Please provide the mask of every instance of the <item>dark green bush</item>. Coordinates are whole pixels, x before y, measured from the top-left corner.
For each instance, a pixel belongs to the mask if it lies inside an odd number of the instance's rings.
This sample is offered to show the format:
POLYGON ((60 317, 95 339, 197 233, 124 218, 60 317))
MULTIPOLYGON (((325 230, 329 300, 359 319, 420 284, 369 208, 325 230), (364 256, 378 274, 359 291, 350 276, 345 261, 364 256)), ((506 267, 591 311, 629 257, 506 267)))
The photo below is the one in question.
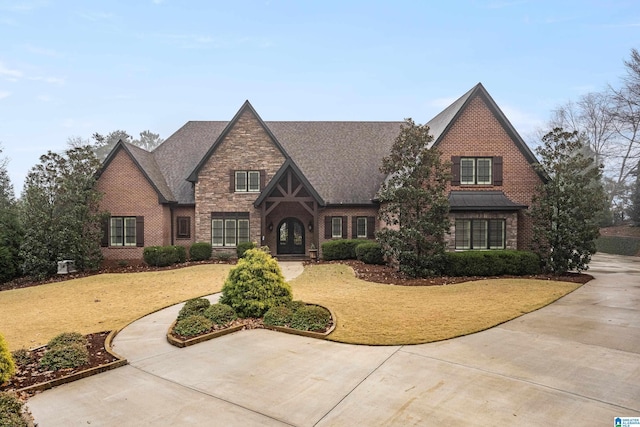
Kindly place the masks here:
POLYGON ((503 250, 496 250, 494 251, 476 251, 450 252, 446 253, 446 261, 445 274, 451 276, 490 276, 513 275, 519 276, 524 275, 534 275, 540 273, 540 259, 535 253, 527 251, 503 250))
POLYGON ((213 328, 213 322, 207 318, 201 315, 193 315, 178 321, 174 327, 174 333, 187 337, 194 336, 207 332, 213 328))
POLYGON ((153 246, 145 247, 143 251, 143 258, 146 263, 151 266, 162 267, 172 265, 178 263, 182 263, 186 261, 186 251, 185 247, 177 245, 171 246, 153 246))
POLYGON ((282 272, 276 260, 260 249, 250 249, 245 252, 245 256, 239 260, 236 266, 232 268, 223 286, 220 302, 232 306, 240 317, 261 317, 272 307, 286 304, 292 300, 292 294, 290 286, 285 282, 282 272))
POLYGON ((236 250, 236 254, 238 259, 243 258, 247 250, 256 248, 256 245, 252 242, 242 242, 237 245, 236 250))
POLYGON ((640 253, 640 238, 634 237, 610 236, 600 236, 596 241, 596 248, 598 252, 621 255, 634 256, 640 253))
POLYGON ((25 427, 29 425, 22 415, 22 408, 23 404, 15 392, 0 392, 0 427, 25 427))
POLYGON ((199 242, 194 244, 189 248, 190 259, 193 261, 198 261, 209 260, 212 255, 212 244, 205 242, 199 242))
POLYGON ((195 298, 187 301, 180 311, 177 317, 177 321, 184 319, 193 315, 203 315, 205 310, 210 307, 211 304, 209 300, 205 298, 195 298))
POLYGON ((15 258, 11 249, 5 246, 0 246, 0 283, 3 283, 9 281, 17 276, 16 265, 15 258))
POLYGON ((292 317, 290 326, 295 329, 309 331, 324 331, 332 319, 329 311, 323 307, 312 305, 308 305, 297 310, 292 317))
POLYGON ((220 303, 210 305, 206 310, 205 308, 203 315, 217 325, 223 326, 237 318, 237 315, 232 307, 228 305, 220 303))
POLYGON ((307 305, 304 301, 299 300, 295 300, 286 304, 286 308, 287 307, 293 312, 294 312, 307 305))
POLYGON ((286 306, 278 306, 270 308, 265 314, 263 320, 265 325, 274 326, 281 326, 290 325, 294 311, 290 307, 286 306))
POLYGON ((379 243, 370 241, 371 242, 362 243, 356 246, 355 251, 357 259, 367 264, 384 264, 384 256, 382 248, 379 243))
POLYGON ((57 370, 67 368, 75 368, 87 364, 89 361, 89 353, 86 345, 77 342, 72 344, 58 345, 47 349, 40 361, 40 366, 50 370, 57 370))
POLYGON ((217 260, 225 262, 230 260, 232 257, 232 253, 228 251, 218 251, 216 252, 215 253, 215 257, 217 260))
POLYGON ((328 241, 322 244, 322 258, 325 260, 333 260, 356 259, 356 248, 359 244, 372 242, 370 240, 360 239, 341 239, 339 240, 334 240, 328 241))
POLYGON ((47 344, 47 348, 52 348, 60 346, 64 346, 74 344, 79 344, 85 346, 88 344, 87 339, 82 334, 75 332, 66 332, 58 335, 51 339, 47 344))

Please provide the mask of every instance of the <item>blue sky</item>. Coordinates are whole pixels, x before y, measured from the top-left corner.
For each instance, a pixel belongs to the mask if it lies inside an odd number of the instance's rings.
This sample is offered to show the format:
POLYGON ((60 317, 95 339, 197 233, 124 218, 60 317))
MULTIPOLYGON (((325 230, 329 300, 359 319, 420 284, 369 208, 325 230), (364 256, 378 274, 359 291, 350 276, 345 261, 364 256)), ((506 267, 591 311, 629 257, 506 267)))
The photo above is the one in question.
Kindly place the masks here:
POLYGON ((401 120, 409 116, 423 124, 480 81, 524 138, 533 144, 535 129, 543 126, 555 106, 619 81, 631 48, 640 48, 640 4, 637 0, 583 1, 470 0, 464 1, 199 1, 150 0, 144 1, 0 1, 0 138, 13 184, 19 196, 27 172, 47 150, 63 151, 69 137, 83 137, 123 128, 135 137, 146 128, 166 138, 190 120, 230 120, 247 98, 264 120, 401 120))

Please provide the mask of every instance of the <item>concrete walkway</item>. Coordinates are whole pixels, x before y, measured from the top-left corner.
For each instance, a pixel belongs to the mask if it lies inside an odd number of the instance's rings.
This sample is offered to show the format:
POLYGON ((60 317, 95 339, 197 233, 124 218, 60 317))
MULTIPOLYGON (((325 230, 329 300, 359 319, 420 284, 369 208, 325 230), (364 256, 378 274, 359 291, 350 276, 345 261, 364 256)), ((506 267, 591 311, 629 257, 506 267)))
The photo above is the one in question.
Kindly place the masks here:
POLYGON ((180 350, 165 343, 164 334, 181 306, 175 306, 148 316, 125 328, 115 339, 115 350, 129 360, 130 365, 50 390, 33 397, 28 404, 40 426, 253 425, 337 426, 412 425, 613 425, 614 416, 640 416, 640 258, 597 255, 589 272, 597 279, 551 305, 484 332, 443 342, 411 346, 379 347, 355 346, 316 340, 264 330, 243 331, 180 350))

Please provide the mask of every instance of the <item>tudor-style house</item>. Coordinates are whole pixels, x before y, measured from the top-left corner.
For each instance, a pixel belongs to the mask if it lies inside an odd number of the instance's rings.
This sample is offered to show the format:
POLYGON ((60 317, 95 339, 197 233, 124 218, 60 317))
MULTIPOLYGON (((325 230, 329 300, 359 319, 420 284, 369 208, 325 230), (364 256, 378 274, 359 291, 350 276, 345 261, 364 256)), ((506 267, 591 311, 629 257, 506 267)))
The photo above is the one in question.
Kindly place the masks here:
MULTIPOLYGON (((143 246, 174 244, 188 246, 196 242, 210 242, 215 251, 233 251, 238 243, 252 241, 269 247, 274 256, 307 256, 311 247, 321 248, 322 243, 331 239, 350 238, 372 239, 379 228, 377 193, 385 177, 379 171, 382 158, 388 155, 403 122, 264 122, 247 100, 231 121, 206 121, 188 122, 151 153, 130 144, 119 142, 106 159, 99 174, 98 189, 104 193, 102 208, 111 214, 102 243, 105 260, 141 259, 143 246)), ((532 223, 525 214, 536 186, 542 179, 535 169, 536 158, 482 85, 478 84, 427 123, 434 138, 432 143, 452 165, 452 178, 449 188, 451 231, 448 243, 449 250, 526 249, 532 237, 532 223)))

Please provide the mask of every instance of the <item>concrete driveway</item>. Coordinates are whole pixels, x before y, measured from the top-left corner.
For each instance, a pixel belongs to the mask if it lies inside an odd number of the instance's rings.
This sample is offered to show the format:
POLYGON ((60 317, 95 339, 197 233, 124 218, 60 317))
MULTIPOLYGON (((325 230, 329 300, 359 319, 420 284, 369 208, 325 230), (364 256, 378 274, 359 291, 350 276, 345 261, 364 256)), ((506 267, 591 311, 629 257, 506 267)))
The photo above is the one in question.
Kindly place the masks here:
POLYGON ((28 405, 40 427, 54 426, 241 425, 279 426, 475 425, 484 426, 511 425, 543 426, 556 425, 608 426, 616 416, 640 417, 640 258, 596 255, 589 271, 597 279, 549 306, 489 330, 461 338, 423 345, 384 347, 354 346, 304 338, 265 330, 243 331, 181 350, 166 344, 164 334, 180 308, 176 306, 143 318, 124 329, 115 339, 115 350, 128 359, 131 365, 50 390, 31 398, 28 405))

